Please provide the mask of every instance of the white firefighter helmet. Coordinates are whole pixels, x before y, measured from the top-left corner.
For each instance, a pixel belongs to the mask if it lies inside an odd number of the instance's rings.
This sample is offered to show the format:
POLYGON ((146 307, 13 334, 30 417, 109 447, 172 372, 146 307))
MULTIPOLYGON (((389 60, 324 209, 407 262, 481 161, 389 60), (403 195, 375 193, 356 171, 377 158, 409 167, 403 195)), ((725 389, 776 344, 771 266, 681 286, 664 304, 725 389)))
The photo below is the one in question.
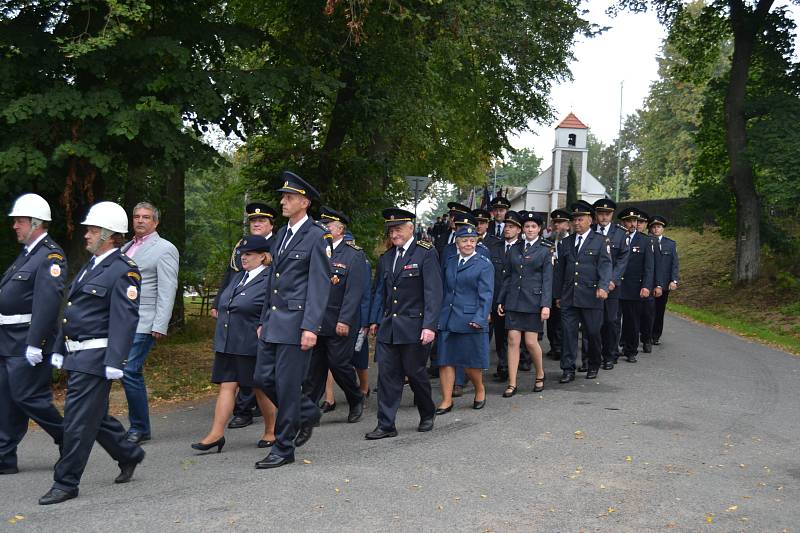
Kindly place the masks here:
POLYGON ((119 204, 112 202, 104 201, 93 205, 87 214, 85 220, 80 224, 88 226, 95 226, 106 229, 115 233, 127 234, 128 228, 128 217, 126 211, 119 204))
POLYGON ((15 217, 29 217, 38 219, 44 221, 51 221, 51 210, 47 201, 42 197, 37 194, 29 193, 21 196, 17 199, 11 211, 8 216, 15 217))

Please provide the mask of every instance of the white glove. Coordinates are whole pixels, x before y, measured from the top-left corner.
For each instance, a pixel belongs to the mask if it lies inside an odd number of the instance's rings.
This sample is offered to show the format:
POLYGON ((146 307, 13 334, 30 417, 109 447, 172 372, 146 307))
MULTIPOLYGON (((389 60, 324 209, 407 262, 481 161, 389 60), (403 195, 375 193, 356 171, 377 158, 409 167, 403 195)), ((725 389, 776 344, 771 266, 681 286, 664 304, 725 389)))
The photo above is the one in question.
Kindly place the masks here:
POLYGON ((123 371, 119 369, 113 367, 105 366, 105 375, 108 380, 112 380, 121 379, 123 376, 123 371))
POLYGON ((31 366, 35 366, 43 361, 43 357, 41 348, 31 346, 27 346, 25 356, 28 362, 31 366))
POLYGON ((53 353, 51 356, 51 365, 58 369, 61 369, 64 361, 64 356, 61 354, 57 353, 53 353))

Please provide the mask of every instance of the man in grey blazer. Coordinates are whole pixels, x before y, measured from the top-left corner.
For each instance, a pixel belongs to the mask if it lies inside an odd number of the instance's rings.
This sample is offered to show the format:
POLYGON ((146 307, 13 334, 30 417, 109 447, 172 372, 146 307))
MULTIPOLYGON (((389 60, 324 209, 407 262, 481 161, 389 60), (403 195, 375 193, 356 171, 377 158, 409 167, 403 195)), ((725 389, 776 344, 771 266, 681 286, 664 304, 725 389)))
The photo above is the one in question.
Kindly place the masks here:
POLYGON ((174 245, 160 236, 156 230, 161 213, 155 206, 147 202, 140 202, 133 209, 133 218, 134 239, 124 245, 122 252, 136 261, 142 277, 140 295, 139 320, 133 344, 129 354, 122 381, 128 402, 130 427, 126 436, 130 442, 140 443, 151 439, 147 392, 143 374, 144 362, 155 341, 166 336, 172 312, 178 284, 179 253, 174 245))

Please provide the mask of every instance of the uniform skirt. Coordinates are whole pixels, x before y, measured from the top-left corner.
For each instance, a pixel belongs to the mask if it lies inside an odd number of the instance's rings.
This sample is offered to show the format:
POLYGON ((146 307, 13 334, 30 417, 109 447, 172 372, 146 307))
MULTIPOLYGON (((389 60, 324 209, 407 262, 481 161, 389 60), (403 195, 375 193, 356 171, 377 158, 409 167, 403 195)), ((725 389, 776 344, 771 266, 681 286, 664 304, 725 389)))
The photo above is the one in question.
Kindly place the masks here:
POLYGON ((440 330, 438 340, 438 355, 435 361, 438 366, 449 366, 486 369, 489 367, 489 333, 459 333, 440 330))
POLYGON ((212 370, 211 382, 217 384, 228 382, 237 382, 240 386, 247 387, 252 387, 256 386, 254 382, 254 374, 256 361, 257 357, 221 353, 216 352, 212 370))
POLYGON ((511 311, 506 311, 505 318, 505 330, 515 330, 525 332, 535 332, 539 333, 543 332, 543 325, 540 312, 530 313, 511 311))

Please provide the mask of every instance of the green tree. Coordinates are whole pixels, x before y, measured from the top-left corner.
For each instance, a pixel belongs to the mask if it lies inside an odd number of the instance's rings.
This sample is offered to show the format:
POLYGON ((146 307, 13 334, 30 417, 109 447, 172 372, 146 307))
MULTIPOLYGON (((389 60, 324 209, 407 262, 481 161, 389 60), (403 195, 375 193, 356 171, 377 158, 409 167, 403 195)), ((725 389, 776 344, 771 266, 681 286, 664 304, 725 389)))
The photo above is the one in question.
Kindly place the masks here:
MULTIPOLYGON (((754 125, 751 110, 759 98, 752 92, 753 68, 758 62, 759 53, 770 56, 765 47, 776 44, 773 38, 781 34, 777 55, 781 56, 783 67, 790 59, 785 56, 786 50, 792 48, 791 40, 784 39, 781 30, 787 26, 787 17, 784 9, 773 10, 775 0, 717 0, 707 3, 697 15, 680 0, 620 0, 619 7, 642 11, 650 5, 655 7, 661 20, 670 27, 670 37, 687 61, 685 70, 688 77, 705 75, 710 65, 716 63, 722 45, 728 37, 732 43, 730 66, 719 87, 724 93, 722 112, 724 128, 718 133, 723 133, 726 186, 733 196, 736 216, 736 263, 734 277, 735 282, 748 283, 758 278, 760 270, 761 247, 762 195, 758 189, 756 164, 748 131, 754 125)), ((786 69, 781 69, 783 76, 787 74, 786 69)))
MULTIPOLYGON (((508 161, 497 168, 498 180, 497 179, 498 186, 525 186, 532 180, 538 176, 541 171, 541 167, 542 158, 537 156, 533 150, 529 148, 524 148, 509 152, 508 161)), ((493 170, 490 176, 490 183, 493 176, 493 170)))
POLYGON ((567 184, 566 201, 566 205, 569 206, 576 202, 578 199, 578 182, 572 159, 570 161, 567 173, 567 184))

